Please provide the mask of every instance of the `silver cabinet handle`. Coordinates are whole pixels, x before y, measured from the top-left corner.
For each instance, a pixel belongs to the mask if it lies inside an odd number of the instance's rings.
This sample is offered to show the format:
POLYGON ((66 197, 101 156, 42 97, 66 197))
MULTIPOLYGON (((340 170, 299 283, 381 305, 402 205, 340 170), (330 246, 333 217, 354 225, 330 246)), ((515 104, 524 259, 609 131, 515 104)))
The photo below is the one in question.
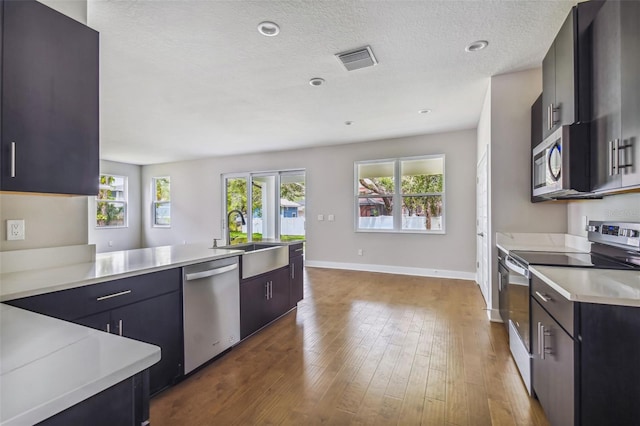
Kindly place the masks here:
POLYGON ((268 288, 269 282, 266 282, 265 285, 265 296, 266 300, 269 300, 269 290, 268 288))
POLYGON ((15 142, 11 142, 11 161, 10 174, 11 178, 15 178, 16 176, 16 144, 15 142))
POLYGON ((550 110, 550 106, 551 105, 547 106, 547 130, 550 130, 551 128, 551 121, 550 110))
POLYGON ((551 128, 553 128, 556 124, 560 123, 558 122, 560 121, 555 119, 555 114, 559 109, 558 107, 554 107, 554 105, 552 102, 551 107, 551 128))
POLYGON ((543 323, 539 322, 537 324, 537 335, 538 339, 537 350, 539 356, 543 357, 542 352, 542 343, 541 328, 542 324, 543 323))
POLYGON ((95 300, 100 301, 105 300, 116 297, 122 296, 128 294, 132 292, 131 290, 127 290, 121 292, 108 295, 99 297, 95 300))
POLYGON ((269 282, 270 294, 270 299, 274 298, 273 297, 273 282, 271 281, 269 282))
POLYGON ((121 318, 119 321, 119 335, 122 336, 123 336, 123 321, 121 318))
POLYGON ((292 269, 292 279, 295 279, 295 268, 292 264, 291 271, 292 269))
POLYGON ((542 344, 541 359, 545 359, 547 354, 552 354, 552 347, 550 346, 546 346, 545 343, 545 337, 550 336, 551 336, 551 332, 550 330, 546 330, 544 325, 542 325, 541 328, 541 334, 542 338, 541 340, 542 344))
POLYGON ((545 294, 544 295, 538 291, 536 291, 535 294, 541 299, 545 302, 549 302, 553 300, 551 297, 545 294))
POLYGON ((502 273, 499 270, 498 279, 499 277, 498 284, 498 288, 500 292, 502 291, 503 287, 502 283, 503 277, 502 273))
POLYGON ((110 333, 110 323, 107 323, 106 326, 106 332, 109 333, 110 333))
POLYGON ((300 249, 296 249, 295 252, 302 252, 303 250, 303 248, 298 248, 300 249))
POLYGON ((609 176, 613 176, 614 175, 613 154, 614 150, 613 145, 613 140, 609 140, 611 141, 608 141, 608 164, 609 176))
POLYGON ((613 164, 614 174, 619 175, 620 173, 620 139, 615 139, 613 142, 613 164))
POLYGON ((544 327, 540 322, 540 329, 539 346, 541 359, 544 360, 545 358, 545 345, 544 340, 545 332, 544 327))

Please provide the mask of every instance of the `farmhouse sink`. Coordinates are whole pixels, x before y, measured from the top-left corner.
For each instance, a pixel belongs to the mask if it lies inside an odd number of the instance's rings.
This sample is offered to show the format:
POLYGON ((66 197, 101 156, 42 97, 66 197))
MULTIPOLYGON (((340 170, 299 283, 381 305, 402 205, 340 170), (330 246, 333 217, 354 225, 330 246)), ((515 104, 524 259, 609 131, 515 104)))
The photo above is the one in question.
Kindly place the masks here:
POLYGON ((289 247, 285 245, 280 245, 260 243, 249 243, 220 247, 232 249, 243 250, 241 266, 242 272, 242 279, 245 279, 275 270, 288 265, 289 263, 289 247))

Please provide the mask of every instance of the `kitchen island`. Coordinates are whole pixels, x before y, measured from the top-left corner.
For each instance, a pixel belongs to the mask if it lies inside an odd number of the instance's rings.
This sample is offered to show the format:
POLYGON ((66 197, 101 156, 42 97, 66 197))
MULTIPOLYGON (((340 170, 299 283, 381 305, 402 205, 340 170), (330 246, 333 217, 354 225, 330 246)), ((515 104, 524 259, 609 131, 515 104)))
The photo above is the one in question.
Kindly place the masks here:
POLYGON ((133 404, 134 399, 141 407, 130 406, 130 411, 126 412, 119 406, 118 419, 136 414, 134 418, 146 420, 149 411, 144 418, 144 401, 149 395, 144 396, 143 384, 136 390, 132 378, 160 360, 160 347, 109 334, 0 303, 0 424, 4 426, 33 424, 43 421, 117 385, 123 383, 119 392, 133 404))

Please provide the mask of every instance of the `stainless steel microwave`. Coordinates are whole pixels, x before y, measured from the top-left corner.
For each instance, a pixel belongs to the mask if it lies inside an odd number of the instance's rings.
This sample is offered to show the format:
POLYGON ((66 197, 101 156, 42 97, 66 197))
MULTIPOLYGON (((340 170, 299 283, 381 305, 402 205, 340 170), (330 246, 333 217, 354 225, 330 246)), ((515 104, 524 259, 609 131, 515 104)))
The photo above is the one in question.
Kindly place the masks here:
POLYGON ((534 148, 532 154, 532 188, 534 196, 552 199, 561 198, 569 198, 589 194, 590 184, 589 174, 590 162, 590 151, 589 124, 581 123, 561 126, 541 143, 534 148))

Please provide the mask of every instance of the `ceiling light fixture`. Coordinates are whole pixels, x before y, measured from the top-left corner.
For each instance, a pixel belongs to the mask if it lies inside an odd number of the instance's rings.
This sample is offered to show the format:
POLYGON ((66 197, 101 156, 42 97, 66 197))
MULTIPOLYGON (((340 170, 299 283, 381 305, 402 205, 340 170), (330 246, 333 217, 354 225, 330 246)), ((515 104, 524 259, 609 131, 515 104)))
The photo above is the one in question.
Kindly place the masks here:
POLYGON ((418 111, 420 115, 421 114, 428 114, 432 112, 432 110, 430 109, 423 109, 418 111))
POLYGON ((349 126, 355 123, 352 121, 345 121, 345 122, 344 124, 348 126, 349 126))
POLYGON ((268 21, 265 21, 258 24, 258 31, 263 35, 268 37, 272 37, 278 35, 280 31, 279 27, 276 23, 268 21))
POLYGON ((324 84, 325 82, 325 80, 321 78, 312 78, 311 80, 310 78, 309 84, 312 86, 320 86, 324 84))
POLYGON ((487 47, 489 43, 485 40, 479 40, 472 43, 465 47, 465 51, 468 52, 475 52, 483 49, 487 47))

